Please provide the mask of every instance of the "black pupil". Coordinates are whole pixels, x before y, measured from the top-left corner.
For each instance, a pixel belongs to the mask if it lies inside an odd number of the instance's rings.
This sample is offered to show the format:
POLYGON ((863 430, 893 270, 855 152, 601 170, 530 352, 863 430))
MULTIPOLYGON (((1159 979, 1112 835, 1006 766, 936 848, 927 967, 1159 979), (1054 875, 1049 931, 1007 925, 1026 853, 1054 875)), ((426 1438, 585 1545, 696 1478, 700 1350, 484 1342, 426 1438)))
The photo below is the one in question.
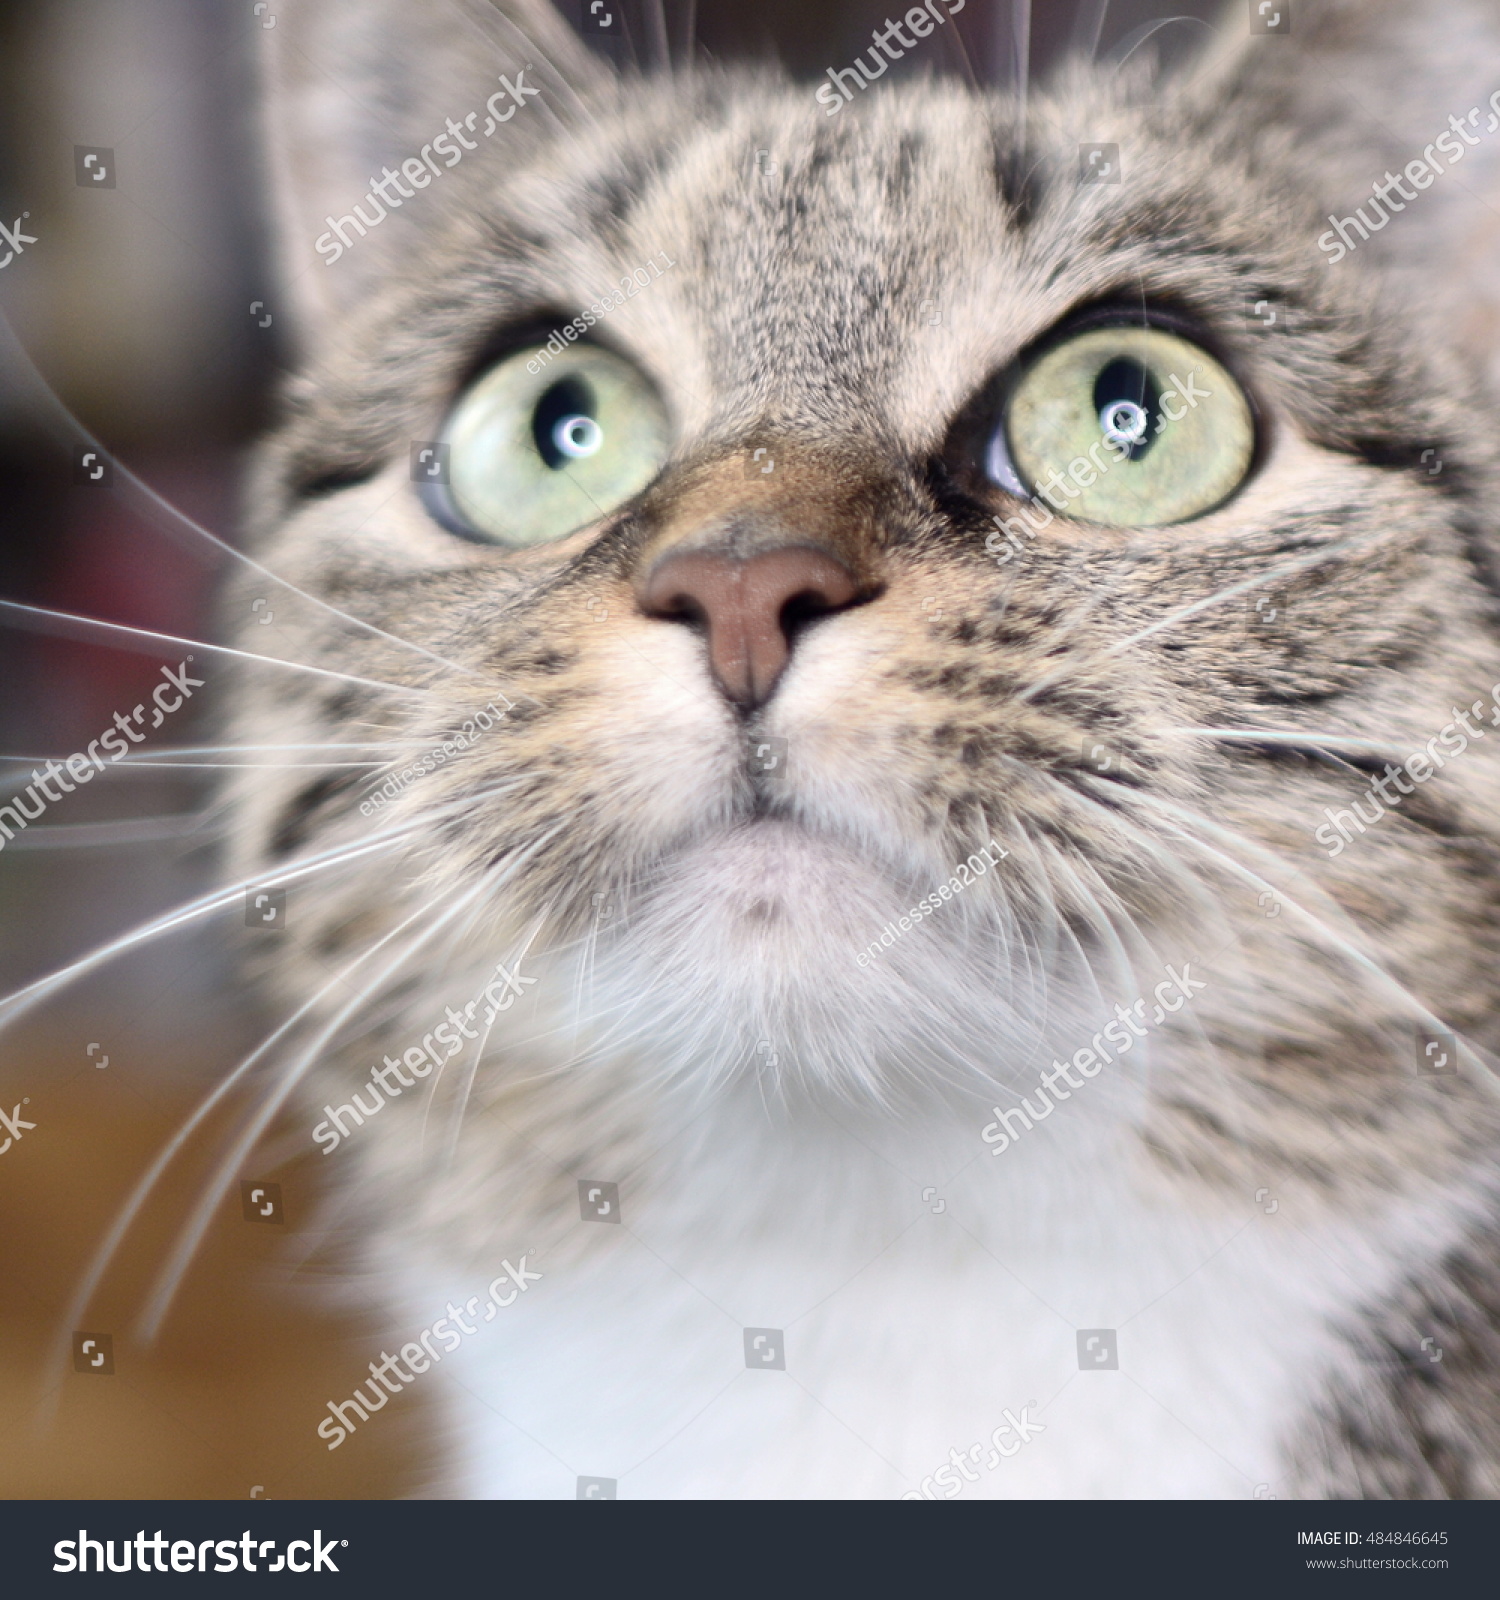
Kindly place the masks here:
POLYGON ((557 446, 554 435, 557 424, 566 417, 578 415, 594 418, 595 398, 588 384, 578 377, 569 377, 560 380, 545 391, 538 400, 532 417, 532 432, 537 451, 550 469, 559 470, 565 465, 575 464, 557 446))
MULTIPOLYGON (((1124 402, 1138 407, 1145 415, 1144 431, 1129 445, 1129 460, 1137 460, 1151 448, 1161 428, 1161 391, 1146 366, 1134 358, 1120 357, 1106 364, 1095 380, 1093 399, 1095 414, 1102 417, 1112 408, 1124 402)), ((1132 418, 1139 422, 1137 414, 1122 410, 1115 418, 1116 431, 1128 440, 1133 436, 1132 418)))

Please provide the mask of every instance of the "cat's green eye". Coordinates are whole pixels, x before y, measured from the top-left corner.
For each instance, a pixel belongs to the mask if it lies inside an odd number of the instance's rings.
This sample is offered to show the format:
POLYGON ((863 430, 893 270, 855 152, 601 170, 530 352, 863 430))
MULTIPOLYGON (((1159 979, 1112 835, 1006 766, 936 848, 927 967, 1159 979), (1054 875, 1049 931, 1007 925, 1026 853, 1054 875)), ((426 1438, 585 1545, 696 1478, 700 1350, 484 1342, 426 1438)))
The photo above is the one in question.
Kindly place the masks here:
POLYGON ((609 514, 651 483, 667 456, 670 440, 666 411, 653 386, 631 363, 600 347, 575 344, 556 357, 543 346, 522 349, 482 375, 457 402, 441 435, 447 450, 446 484, 432 486, 427 501, 443 522, 508 545, 524 547, 557 540, 609 514))
POLYGON ((1012 391, 1004 420, 992 439, 987 464, 991 478, 1015 492, 1040 495, 1070 518, 1111 526, 1134 527, 1167 525, 1197 517, 1223 502, 1245 478, 1254 455, 1255 431, 1250 405, 1238 384, 1214 358, 1188 340, 1157 327, 1120 326, 1089 329, 1052 347, 1024 372, 1012 391))

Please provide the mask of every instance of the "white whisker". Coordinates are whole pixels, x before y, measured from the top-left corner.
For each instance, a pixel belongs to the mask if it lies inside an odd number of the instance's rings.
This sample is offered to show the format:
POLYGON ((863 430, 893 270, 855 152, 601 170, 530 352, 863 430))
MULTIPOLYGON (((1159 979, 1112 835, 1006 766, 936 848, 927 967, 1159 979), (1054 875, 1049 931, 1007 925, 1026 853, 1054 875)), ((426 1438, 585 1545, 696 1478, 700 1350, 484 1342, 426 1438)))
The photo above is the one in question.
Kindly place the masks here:
MULTIPOLYGON (((1134 799, 1179 820, 1174 830, 1178 836, 1257 890, 1274 893, 1282 905, 1326 942, 1326 947, 1342 956, 1371 979, 1376 990, 1397 1003, 1400 1010, 1426 1027, 1454 1031, 1357 944, 1358 934, 1341 908, 1302 870, 1291 874, 1304 879, 1318 901, 1326 906, 1335 919, 1349 927, 1349 934, 1340 934, 1323 919, 1292 898, 1283 884, 1276 884, 1189 831, 1192 827, 1269 859, 1272 867, 1285 866, 1274 854, 1252 840, 1245 839, 1199 815, 1158 796, 1137 792, 1134 799)), ((1481 1077, 1486 1087, 1500 1094, 1500 1075, 1472 1043, 1462 1039, 1463 1050, 1483 1069, 1481 1077)))
POLYGON ((383 831, 360 843, 337 846, 292 865, 267 871, 266 875, 210 891, 193 901, 113 939, 53 973, 0 998, 0 1031, 11 1025, 49 994, 144 942, 235 904, 251 886, 272 880, 280 885, 382 850, 428 825, 425 818, 383 831))
POLYGON ((1344 553, 1387 538, 1383 530, 1331 542, 1303 556, 1276 563, 1263 573, 1227 586, 1214 594, 1179 608, 1123 639, 1071 662, 1031 684, 1016 697, 1022 701, 1030 699, 1047 687, 1070 674, 1103 661, 1156 633, 1235 597, 1344 553))
POLYGON ((649 63, 651 70, 658 72, 670 71, 671 61, 663 0, 647 0, 643 8, 648 47, 649 63))
MULTIPOLYGON (((132 766, 170 763, 179 757, 231 753, 306 751, 325 749, 345 750, 364 749, 382 749, 397 744, 397 740, 336 743, 307 743, 264 745, 254 744, 237 744, 194 746, 166 745, 147 750, 132 751, 117 760, 111 759, 110 767, 132 766)), ((0 761, 28 764, 50 761, 65 762, 68 757, 55 755, 0 754, 0 761)))
MULTIPOLYGON (((321 1028, 306 1049, 302 1051, 232 1145, 221 1165, 220 1176, 214 1180, 179 1235, 179 1242, 159 1276, 138 1325, 138 1334, 148 1342, 154 1339, 179 1284, 199 1246, 225 1190, 236 1171, 312 1065, 351 1015, 367 1002, 373 991, 400 968, 470 904, 496 888, 522 864, 523 856, 506 863, 506 869, 490 872, 399 953, 393 960, 321 1028)), ((446 890, 403 921, 395 932, 405 928, 454 891, 446 890)))
POLYGON ((501 779, 448 802, 424 814, 375 833, 363 841, 340 844, 283 866, 271 867, 256 877, 214 890, 99 947, 52 974, 0 998, 0 1032, 15 1022, 48 994, 141 943, 230 906, 250 888, 272 882, 279 886, 399 844, 404 839, 426 831, 436 822, 513 786, 514 779, 501 779))
MULTIPOLYGON (((370 761, 356 762, 251 762, 163 761, 151 764, 146 770, 159 774, 166 772, 210 772, 248 770, 257 771, 293 771, 298 770, 321 771, 348 769, 366 771, 386 767, 391 763, 370 761)), ((0 783, 0 792, 15 794, 27 785, 12 779, 9 786, 0 783)), ((116 769, 113 765, 99 769, 106 773, 116 769)), ((139 775, 143 769, 138 765, 135 775, 139 775)), ((128 764, 122 761, 118 766, 123 767, 128 764)))
POLYGON ((1127 36, 1116 46, 1111 58, 1114 64, 1114 71, 1118 72, 1129 58, 1157 32, 1173 23, 1186 22, 1205 27, 1211 33, 1217 32, 1212 25, 1200 18, 1188 15, 1179 15, 1152 20, 1143 24, 1127 36))
POLYGON ((1090 62, 1095 61, 1110 0, 1081 0, 1075 15, 1072 43, 1073 52, 1090 62))
MULTIPOLYGON (((1223 938, 1214 954, 1216 960, 1238 944, 1240 936, 1226 916, 1220 900, 1191 868, 1179 864, 1165 849, 1162 840, 1140 826, 1124 810, 1111 810, 1106 815, 1111 826, 1124 826, 1165 882, 1169 880, 1191 907, 1196 924, 1205 933, 1215 928, 1223 938)), ((1227 1090, 1233 1087, 1233 1075, 1196 1013, 1183 1020, 1196 1035, 1204 1052, 1202 1058, 1227 1090)), ((1226 1093, 1217 1113, 1233 1134, 1242 1154, 1249 1155, 1252 1146, 1244 1125, 1243 1107, 1232 1092, 1226 1093)), ((1118 912, 1148 956, 1148 969, 1160 973, 1165 964, 1126 907, 1120 904, 1118 912)), ((1142 1040, 1143 1080, 1149 1080, 1152 1057, 1152 1039, 1142 1040)), ((1079 865, 1095 877, 1098 870, 1085 860, 1079 865)), ((1092 807, 1098 803, 1090 797, 1083 796, 1092 807)), ((1054 777, 1050 782, 1067 789, 1054 777)))
MULTIPOLYGON (((161 516, 152 520, 162 527, 161 517, 166 517, 168 526, 188 533, 272 583, 345 622, 387 642, 413 652, 451 670, 486 681, 483 675, 450 660, 423 646, 394 635, 307 592, 263 566, 186 515, 117 460, 113 462, 117 488, 140 496, 161 516)), ((61 418, 68 430, 94 447, 99 445, 61 401, 39 371, 7 319, 0 314, 0 345, 7 347, 10 361, 43 400, 43 407, 61 418)), ((178 545, 198 555, 189 542, 177 539, 178 545)))
POLYGON ((190 1137, 259 1059, 330 991, 429 908, 424 906, 352 961, 302 1005, 250 1053, 203 1100, 165 1146, 133 1190, 83 1276, 61 1325, 49 1366, 59 1366, 65 1356, 71 1329, 78 1324, 124 1237, 160 1179, 190 1137))
MULTIPOLYGON (((504 25, 520 42, 524 52, 540 65, 571 100, 575 111, 598 131, 603 132, 600 124, 583 99, 548 57, 525 31, 511 18, 496 10, 493 20, 504 25)), ((544 97, 540 104, 555 126, 577 146, 577 137, 573 130, 544 97)), ((477 25, 464 14, 464 19, 470 27, 478 31, 477 25)))
MULTIPOLYGON (((441 1159, 450 1164, 456 1152, 477 1072, 495 1020, 492 1015, 463 1074, 449 1132, 441 1159)), ((520 952, 506 963, 517 972, 552 911, 550 904, 534 921, 530 932, 526 935, 520 952)), ((561 824, 533 843, 515 862, 516 869, 561 831, 561 824)), ((434 1094, 436 1089, 436 1077, 433 1086, 434 1094)))
POLYGON ((1031 39, 1031 0, 1011 0, 1011 45, 1014 65, 1013 76, 1019 114, 1019 147, 1024 153, 1026 137, 1031 39))
POLYGON ((186 812, 161 816, 124 819, 99 823, 65 824, 28 829, 6 844, 9 851, 65 848, 114 847, 171 841, 199 840, 216 837, 218 832, 205 829, 206 812, 186 812))
POLYGON ((328 669, 132 626, 123 625, 0 599, 0 609, 16 617, 16 627, 87 640, 90 634, 106 634, 120 640, 123 648, 140 650, 143 644, 169 644, 284 668, 394 693, 426 699, 433 691, 390 684, 328 669))

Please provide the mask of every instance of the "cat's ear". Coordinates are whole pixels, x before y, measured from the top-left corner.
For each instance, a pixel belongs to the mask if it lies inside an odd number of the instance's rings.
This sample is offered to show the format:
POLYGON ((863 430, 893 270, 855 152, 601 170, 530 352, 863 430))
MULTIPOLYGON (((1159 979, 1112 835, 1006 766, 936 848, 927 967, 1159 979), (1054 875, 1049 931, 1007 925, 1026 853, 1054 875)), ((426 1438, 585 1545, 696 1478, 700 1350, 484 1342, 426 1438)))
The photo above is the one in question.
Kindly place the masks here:
POLYGON ((581 114, 582 99, 598 91, 611 75, 545 0, 275 0, 262 21, 263 123, 266 178, 284 296, 290 299, 303 342, 317 343, 318 330, 369 292, 393 246, 416 229, 434 226, 457 185, 449 174, 475 151, 501 142, 520 159, 581 114))
POLYGON ((1500 395, 1500 6, 1489 0, 1297 0, 1290 5, 1239 0, 1222 13, 1219 40, 1204 59, 1199 87, 1216 127, 1232 129, 1247 149, 1274 142, 1290 153, 1320 202, 1319 230, 1306 241, 1308 254, 1332 274, 1361 262, 1395 275, 1485 381, 1500 395))

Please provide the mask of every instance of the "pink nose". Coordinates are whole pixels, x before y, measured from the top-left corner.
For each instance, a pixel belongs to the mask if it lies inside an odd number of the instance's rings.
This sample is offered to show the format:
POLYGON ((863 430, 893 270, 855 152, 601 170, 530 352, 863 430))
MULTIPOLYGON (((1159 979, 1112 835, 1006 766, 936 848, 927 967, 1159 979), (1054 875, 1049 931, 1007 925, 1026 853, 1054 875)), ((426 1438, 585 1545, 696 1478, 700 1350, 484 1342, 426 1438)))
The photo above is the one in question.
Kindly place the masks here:
POLYGON ((811 619, 849 607, 860 595, 850 570, 829 554, 806 546, 784 546, 745 558, 709 551, 689 551, 668 555, 653 568, 639 593, 640 605, 648 616, 691 623, 706 629, 711 670, 724 695, 741 707, 751 709, 766 702, 790 657, 796 633, 811 619))

